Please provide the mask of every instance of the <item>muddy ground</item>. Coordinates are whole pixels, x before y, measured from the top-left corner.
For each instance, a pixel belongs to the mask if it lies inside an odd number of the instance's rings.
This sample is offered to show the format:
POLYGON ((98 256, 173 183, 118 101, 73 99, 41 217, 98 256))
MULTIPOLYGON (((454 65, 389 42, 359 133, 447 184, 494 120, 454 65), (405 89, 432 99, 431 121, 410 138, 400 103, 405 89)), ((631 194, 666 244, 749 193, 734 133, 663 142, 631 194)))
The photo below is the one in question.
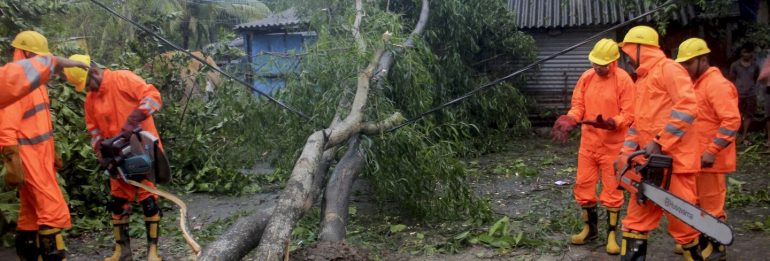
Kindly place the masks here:
MULTIPOLYGON (((574 137, 568 145, 558 147, 539 135, 534 134, 530 137, 501 141, 502 147, 498 152, 468 160, 469 181, 477 196, 487 200, 495 213, 495 219, 508 215, 513 235, 520 231, 528 243, 514 248, 497 248, 454 238, 466 232, 473 236, 485 233, 494 221, 481 222, 472 220, 450 222, 424 223, 400 216, 392 203, 381 203, 372 201, 365 179, 356 183, 351 206, 351 223, 348 228, 348 241, 372 260, 618 260, 617 256, 606 255, 601 241, 582 246, 572 246, 565 243, 570 234, 578 231, 580 223, 577 207, 571 193, 576 163, 577 141, 574 137), (405 229, 394 233, 392 227, 398 224, 406 225, 405 229)), ((728 248, 730 260, 770 260, 764 249, 770 246, 770 206, 767 194, 770 177, 770 155, 757 153, 762 147, 748 147, 740 145, 739 171, 729 176, 734 180, 729 196, 733 198, 728 205, 729 222, 736 230, 736 242, 728 248)), ((183 196, 189 207, 190 225, 197 239, 204 245, 221 233, 240 215, 245 215, 258 209, 272 206, 277 197, 276 191, 265 193, 233 197, 192 194, 183 196)), ((69 260, 100 260, 111 252, 110 229, 68 236, 69 260)), ((161 240, 161 251, 166 260, 190 260, 190 254, 174 226, 177 213, 167 210, 161 240)), ((657 229, 651 236, 648 260, 681 260, 680 256, 673 254, 673 241, 663 229, 657 229)), ((313 243, 318 224, 318 209, 313 209, 300 224, 301 228, 295 231, 291 249, 306 248, 313 243)), ((144 233, 139 216, 134 214, 132 232, 135 237, 132 245, 137 259, 144 259, 144 233)), ((12 260, 13 249, 0 248, 0 260, 12 260)), ((313 246, 316 251, 334 252, 333 247, 313 246)), ((600 226, 600 234, 605 234, 604 226, 600 226)), ((600 210, 600 220, 604 220, 604 213, 600 210)))

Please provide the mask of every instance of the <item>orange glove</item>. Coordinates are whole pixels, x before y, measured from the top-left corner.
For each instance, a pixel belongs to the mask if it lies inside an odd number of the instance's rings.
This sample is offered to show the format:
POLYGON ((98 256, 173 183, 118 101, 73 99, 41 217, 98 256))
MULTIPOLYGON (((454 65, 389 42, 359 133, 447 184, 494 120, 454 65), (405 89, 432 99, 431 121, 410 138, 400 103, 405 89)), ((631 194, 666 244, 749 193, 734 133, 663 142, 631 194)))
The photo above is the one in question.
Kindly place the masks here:
POLYGON ((23 184, 25 175, 19 151, 19 145, 14 145, 12 146, 5 146, 0 150, 6 170, 5 182, 6 186, 13 187, 17 187, 23 184))

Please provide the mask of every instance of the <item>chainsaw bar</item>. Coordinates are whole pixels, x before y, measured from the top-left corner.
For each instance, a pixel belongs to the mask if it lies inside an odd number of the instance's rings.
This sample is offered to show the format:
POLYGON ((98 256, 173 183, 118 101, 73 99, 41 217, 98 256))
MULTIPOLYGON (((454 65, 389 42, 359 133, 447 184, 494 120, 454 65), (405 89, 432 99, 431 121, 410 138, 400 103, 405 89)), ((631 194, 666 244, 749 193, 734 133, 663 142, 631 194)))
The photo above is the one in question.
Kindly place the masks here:
POLYGON ((731 245, 733 241, 734 237, 732 228, 721 220, 703 210, 676 196, 654 185, 643 182, 638 182, 632 181, 626 177, 623 177, 624 181, 632 183, 649 199, 666 211, 702 233, 724 245, 731 245))

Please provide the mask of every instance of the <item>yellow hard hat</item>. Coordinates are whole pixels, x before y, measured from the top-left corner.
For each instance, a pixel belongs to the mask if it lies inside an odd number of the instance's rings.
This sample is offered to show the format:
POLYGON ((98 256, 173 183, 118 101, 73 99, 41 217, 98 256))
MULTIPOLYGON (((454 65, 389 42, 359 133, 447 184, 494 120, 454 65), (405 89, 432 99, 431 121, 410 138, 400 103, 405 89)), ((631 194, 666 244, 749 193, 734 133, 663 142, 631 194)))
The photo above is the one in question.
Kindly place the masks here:
POLYGON ((12 47, 23 50, 28 51, 40 55, 45 55, 50 53, 48 46, 48 42, 46 38, 38 32, 32 31, 23 31, 17 35, 11 43, 12 47))
POLYGON ((592 50, 589 54, 589 60, 593 63, 600 65, 606 65, 618 59, 620 55, 617 43, 613 39, 604 38, 597 42, 592 50))
POLYGON ((677 57, 675 61, 681 63, 689 60, 698 56, 710 53, 711 50, 708 48, 707 44, 703 39, 697 38, 690 38, 681 43, 678 50, 677 57))
POLYGON ((625 43, 635 43, 654 46, 659 47, 659 36, 656 30, 648 26, 637 26, 630 29, 626 34, 623 40, 624 41, 620 44, 621 48, 625 43))
MULTIPOLYGON (((63 71, 67 81, 69 83, 75 87, 76 91, 81 92, 85 89, 85 86, 87 81, 88 71, 84 69, 77 67, 72 67, 66 68, 63 71)), ((90 65, 91 61, 90 56, 86 55, 80 55, 76 54, 69 57, 70 61, 71 60, 82 62, 87 65, 90 65)))

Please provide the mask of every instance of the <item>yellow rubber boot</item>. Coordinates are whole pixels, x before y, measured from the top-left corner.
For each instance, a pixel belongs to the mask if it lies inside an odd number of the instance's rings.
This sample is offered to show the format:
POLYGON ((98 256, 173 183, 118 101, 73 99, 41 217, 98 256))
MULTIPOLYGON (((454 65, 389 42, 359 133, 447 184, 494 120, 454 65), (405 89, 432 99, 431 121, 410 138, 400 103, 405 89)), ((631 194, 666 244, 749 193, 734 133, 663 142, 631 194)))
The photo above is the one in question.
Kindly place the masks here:
POLYGON ((597 223, 598 218, 596 205, 583 206, 581 213, 581 218, 585 223, 581 231, 577 234, 571 236, 570 244, 582 245, 594 239, 598 238, 597 223))
POLYGON ((714 242, 707 238, 702 234, 699 239, 701 248, 701 252, 703 260, 710 261, 722 261, 727 259, 726 256, 727 256, 726 247, 718 242, 714 242))
POLYGON ((683 251, 683 260, 688 261, 703 261, 702 253, 698 238, 695 239, 689 243, 682 245, 683 251))
POLYGON ((611 255, 616 255, 620 253, 620 247, 617 243, 617 227, 619 219, 619 214, 620 208, 607 208, 608 226, 606 252, 611 255))
POLYGON ((147 236, 147 261, 162 261, 162 258, 158 254, 158 243, 159 231, 160 213, 150 217, 145 217, 145 221, 147 236))
POLYGON ((113 235, 115 239, 115 243, 114 250, 112 256, 105 258, 104 261, 133 261, 133 255, 130 246, 130 238, 128 232, 129 220, 128 215, 118 220, 112 219, 113 229, 113 235))
POLYGON ((621 261, 641 261, 645 260, 646 256, 647 244, 648 235, 645 233, 623 232, 622 235, 623 236, 621 246, 621 261))
POLYGON ((53 228, 46 226, 41 226, 38 232, 37 245, 41 255, 40 256, 39 260, 46 261, 66 261, 66 247, 64 241, 63 235, 61 233, 61 229, 57 228, 53 228))

